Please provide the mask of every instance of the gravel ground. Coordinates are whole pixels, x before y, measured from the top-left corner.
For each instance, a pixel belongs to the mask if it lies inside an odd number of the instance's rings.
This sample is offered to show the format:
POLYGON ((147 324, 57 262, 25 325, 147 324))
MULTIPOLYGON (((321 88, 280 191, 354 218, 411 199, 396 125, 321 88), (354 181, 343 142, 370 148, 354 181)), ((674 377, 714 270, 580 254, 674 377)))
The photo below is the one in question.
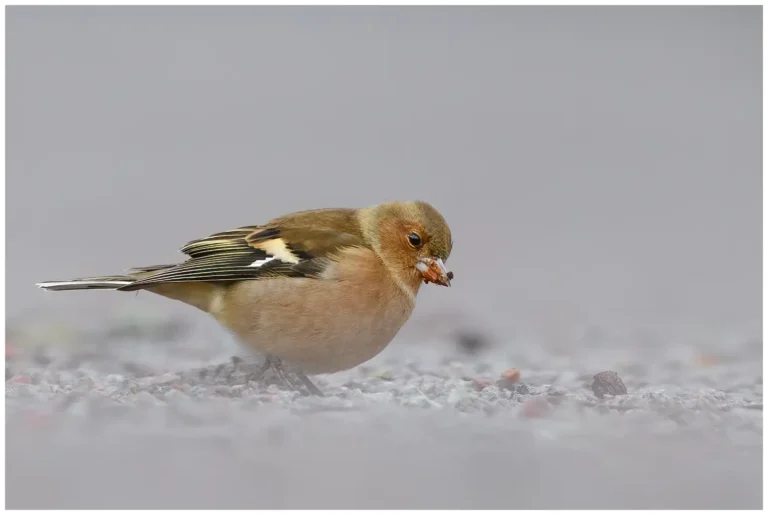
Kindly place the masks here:
POLYGON ((760 508, 762 504, 762 344, 758 341, 724 341, 711 345, 590 329, 574 340, 570 351, 521 340, 506 341, 460 325, 441 333, 410 331, 374 360, 351 371, 314 379, 328 396, 319 399, 246 380, 256 362, 216 328, 184 319, 166 321, 128 316, 94 329, 63 323, 11 323, 8 329, 6 377, 7 508, 760 508), (613 369, 626 385, 627 395, 597 397, 591 387, 595 373, 613 369), (520 370, 520 381, 500 379, 511 367, 520 370))

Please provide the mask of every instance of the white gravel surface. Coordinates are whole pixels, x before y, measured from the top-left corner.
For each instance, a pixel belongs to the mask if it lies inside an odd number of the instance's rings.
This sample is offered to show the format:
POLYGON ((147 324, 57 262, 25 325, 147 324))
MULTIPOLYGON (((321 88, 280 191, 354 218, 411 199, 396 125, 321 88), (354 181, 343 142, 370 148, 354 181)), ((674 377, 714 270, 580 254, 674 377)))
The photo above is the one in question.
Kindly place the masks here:
POLYGON ((438 338, 403 338, 372 362, 348 372, 315 378, 326 398, 305 397, 270 385, 245 381, 252 359, 219 331, 184 320, 162 321, 132 317, 110 321, 107 329, 84 329, 65 324, 20 323, 10 327, 6 387, 7 425, 7 507, 12 508, 701 508, 757 508, 761 506, 762 404, 761 343, 756 341, 726 342, 703 353, 700 345, 643 339, 630 348, 626 336, 588 330, 570 354, 530 342, 497 341, 470 351, 460 342, 486 341, 448 331, 438 338), (598 399, 590 388, 593 375, 608 368, 618 372, 629 394, 598 399), (510 385, 490 381, 512 366, 521 371, 521 383, 510 385))

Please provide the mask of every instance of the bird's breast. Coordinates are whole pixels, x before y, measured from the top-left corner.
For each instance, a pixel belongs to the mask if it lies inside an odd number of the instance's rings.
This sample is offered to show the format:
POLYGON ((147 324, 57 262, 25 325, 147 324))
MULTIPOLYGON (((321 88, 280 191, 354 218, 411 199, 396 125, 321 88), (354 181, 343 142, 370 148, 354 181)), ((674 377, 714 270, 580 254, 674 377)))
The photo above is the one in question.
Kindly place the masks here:
POLYGON ((346 259, 344 267, 334 270, 334 279, 280 278, 238 282, 225 290, 217 312, 211 313, 246 344, 261 352, 279 357, 309 373, 328 373, 349 369, 373 358, 389 344, 412 313, 413 303, 388 276, 376 260, 364 259, 357 263, 346 259))

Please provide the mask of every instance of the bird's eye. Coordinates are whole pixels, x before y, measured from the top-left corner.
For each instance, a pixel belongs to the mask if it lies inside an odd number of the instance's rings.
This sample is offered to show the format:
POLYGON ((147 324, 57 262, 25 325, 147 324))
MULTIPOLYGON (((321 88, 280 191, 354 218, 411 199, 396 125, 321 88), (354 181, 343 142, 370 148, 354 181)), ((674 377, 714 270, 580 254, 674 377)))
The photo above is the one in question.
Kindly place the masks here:
POLYGON ((422 240, 420 236, 416 233, 412 232, 408 234, 408 240, 411 246, 417 248, 422 246, 422 240))

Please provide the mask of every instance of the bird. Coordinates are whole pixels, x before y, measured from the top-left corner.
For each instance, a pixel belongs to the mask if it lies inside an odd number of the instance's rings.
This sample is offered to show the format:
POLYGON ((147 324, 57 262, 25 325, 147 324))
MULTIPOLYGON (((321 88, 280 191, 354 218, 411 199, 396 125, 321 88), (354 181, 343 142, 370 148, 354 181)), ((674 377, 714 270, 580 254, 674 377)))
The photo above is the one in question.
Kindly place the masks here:
POLYGON ((431 283, 449 287, 454 276, 445 266, 453 247, 452 235, 444 216, 434 207, 425 201, 394 201, 361 208, 329 208, 300 211, 275 218, 263 224, 240 227, 191 241, 179 250, 188 257, 182 263, 131 268, 123 274, 37 283, 38 287, 48 291, 87 290, 146 291, 193 306, 210 315, 243 344, 267 357, 253 376, 258 380, 270 369, 285 386, 317 395, 324 395, 306 375, 327 374, 350 369, 375 357, 391 342, 413 312, 420 285, 431 283), (286 366, 301 380, 298 384, 286 372, 286 366))

